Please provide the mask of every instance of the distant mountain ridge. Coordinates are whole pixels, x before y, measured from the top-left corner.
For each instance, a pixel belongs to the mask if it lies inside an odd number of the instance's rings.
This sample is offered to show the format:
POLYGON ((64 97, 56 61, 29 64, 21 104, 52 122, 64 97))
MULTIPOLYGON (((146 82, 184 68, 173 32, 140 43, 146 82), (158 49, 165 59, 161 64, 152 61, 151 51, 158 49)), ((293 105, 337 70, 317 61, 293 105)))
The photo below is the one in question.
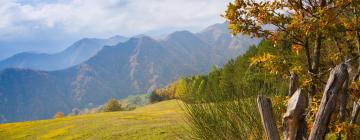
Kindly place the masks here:
POLYGON ((81 63, 93 56, 105 46, 110 46, 115 45, 118 43, 126 41, 128 38, 121 36, 115 36, 107 39, 85 38, 80 40, 76 42, 68 48, 61 52, 53 54, 40 53, 36 53, 26 52, 17 54, 0 62, 0 69, 13 68, 19 68, 39 70, 46 70, 50 71, 63 69, 71 67, 81 63))
POLYGON ((127 41, 116 45, 103 47, 97 54, 86 61, 70 68, 54 71, 38 71, 22 69, 7 69, 0 72, 0 118, 2 122, 9 122, 48 118, 58 111, 66 113, 70 112, 72 108, 84 108, 102 104, 110 98, 122 98, 133 94, 151 92, 154 88, 162 87, 181 76, 185 76, 207 72, 212 65, 216 65, 221 66, 228 60, 241 54, 247 49, 249 45, 258 43, 260 39, 252 39, 242 36, 232 37, 228 32, 217 32, 220 30, 227 30, 227 23, 215 25, 201 32, 196 34, 186 31, 175 32, 169 35, 166 39, 160 40, 155 40, 150 37, 144 36, 131 38, 127 41), (237 42, 237 46, 227 46, 233 42, 237 42), (241 39, 245 40, 243 43, 241 39))

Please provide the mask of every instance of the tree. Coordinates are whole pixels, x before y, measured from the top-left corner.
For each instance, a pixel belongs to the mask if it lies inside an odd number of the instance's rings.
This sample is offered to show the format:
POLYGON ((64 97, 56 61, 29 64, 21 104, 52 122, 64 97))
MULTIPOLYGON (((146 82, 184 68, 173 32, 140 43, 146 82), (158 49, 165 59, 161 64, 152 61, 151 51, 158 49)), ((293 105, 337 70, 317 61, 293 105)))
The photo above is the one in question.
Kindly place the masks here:
POLYGON ((59 118, 63 118, 65 116, 64 113, 60 112, 56 112, 54 116, 55 119, 59 118))
POLYGON ((321 73, 334 66, 327 64, 321 58, 322 52, 327 53, 332 50, 340 51, 331 54, 339 54, 341 57, 351 53, 355 50, 351 48, 356 45, 356 40, 359 48, 360 37, 356 39, 356 33, 360 32, 358 16, 359 16, 359 8, 360 2, 357 0, 289 0, 285 1, 281 0, 264 1, 246 0, 235 0, 235 2, 229 4, 228 8, 224 16, 230 23, 229 27, 231 28, 234 35, 240 33, 247 34, 256 37, 263 37, 272 41, 277 45, 284 41, 292 43, 291 47, 296 50, 302 49, 305 60, 301 63, 301 67, 308 71, 306 74, 311 77, 311 85, 309 89, 312 96, 316 91, 316 85, 319 85, 321 73), (338 48, 332 48, 329 46, 335 46, 338 48))
POLYGON ((112 98, 113 99, 109 99, 107 103, 105 104, 103 108, 103 112, 110 112, 119 111, 123 110, 121 105, 116 99, 112 98))
MULTIPOLYGON (((230 3, 224 16, 230 23, 229 27, 234 35, 241 33, 249 35, 253 37, 262 37, 266 39, 271 40, 275 47, 281 46, 280 44, 291 44, 282 46, 287 46, 292 50, 293 55, 292 59, 283 59, 271 52, 257 56, 251 59, 253 65, 258 65, 268 69, 271 73, 280 74, 289 77, 291 73, 297 74, 303 80, 299 82, 300 88, 306 89, 310 96, 310 113, 313 109, 318 113, 324 110, 315 110, 321 102, 316 102, 315 98, 321 98, 320 94, 323 89, 325 94, 329 87, 344 86, 342 85, 331 85, 324 89, 326 78, 330 73, 330 69, 334 69, 339 63, 344 64, 346 63, 350 81, 359 85, 360 65, 360 22, 359 18, 360 14, 360 0, 271 0, 267 1, 247 0, 236 0, 230 3), (287 66, 292 67, 288 69, 283 68, 287 66)), ((345 84, 339 97, 335 96, 339 100, 339 104, 334 112, 329 113, 339 113, 339 120, 330 124, 334 128, 339 126, 344 122, 346 113, 349 93, 348 86, 350 84, 345 84)), ((359 99, 359 94, 352 94, 351 100, 359 99)), ((326 100, 327 96, 322 96, 323 100, 326 100)), ((341 138, 340 132, 338 132, 338 138, 341 138)), ((318 117, 315 121, 319 120, 318 117)))

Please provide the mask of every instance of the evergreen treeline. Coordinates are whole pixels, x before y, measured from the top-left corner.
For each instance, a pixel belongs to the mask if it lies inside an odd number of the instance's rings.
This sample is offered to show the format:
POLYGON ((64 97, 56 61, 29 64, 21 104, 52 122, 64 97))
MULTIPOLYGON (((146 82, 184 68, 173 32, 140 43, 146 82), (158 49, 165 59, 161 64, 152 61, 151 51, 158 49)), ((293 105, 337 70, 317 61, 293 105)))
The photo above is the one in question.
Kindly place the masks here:
POLYGON ((281 76, 275 73, 273 74, 260 66, 252 65, 251 60, 254 56, 272 53, 283 59, 292 59, 291 53, 285 53, 291 51, 286 45, 274 47, 269 41, 263 41, 257 46, 251 46, 245 54, 236 58, 235 60, 231 60, 221 68, 213 67, 208 75, 201 75, 190 77, 182 77, 177 81, 162 89, 155 90, 151 96, 166 99, 179 98, 187 103, 185 108, 192 131, 196 137, 204 139, 239 139, 237 138, 247 139, 251 138, 256 139, 262 139, 263 135, 263 130, 257 109, 256 100, 257 95, 265 95, 273 97, 273 101, 277 118, 280 118, 280 113, 285 111, 285 96, 287 92, 288 81, 284 79, 287 77, 281 76))

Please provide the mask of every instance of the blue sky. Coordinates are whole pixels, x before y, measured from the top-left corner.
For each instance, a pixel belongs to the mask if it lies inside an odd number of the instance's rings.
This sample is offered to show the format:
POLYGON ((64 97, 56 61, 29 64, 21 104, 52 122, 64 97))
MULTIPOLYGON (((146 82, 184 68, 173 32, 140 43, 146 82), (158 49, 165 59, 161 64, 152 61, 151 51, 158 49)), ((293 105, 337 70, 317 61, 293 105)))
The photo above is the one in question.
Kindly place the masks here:
POLYGON ((197 31, 209 25, 216 23, 225 22, 219 15, 226 9, 226 5, 233 0, 0 0, 0 50, 6 48, 16 48, 31 51, 55 52, 65 48, 75 41, 83 37, 106 38, 115 35, 132 36, 140 34, 161 35, 168 33, 175 30, 184 30, 197 31))

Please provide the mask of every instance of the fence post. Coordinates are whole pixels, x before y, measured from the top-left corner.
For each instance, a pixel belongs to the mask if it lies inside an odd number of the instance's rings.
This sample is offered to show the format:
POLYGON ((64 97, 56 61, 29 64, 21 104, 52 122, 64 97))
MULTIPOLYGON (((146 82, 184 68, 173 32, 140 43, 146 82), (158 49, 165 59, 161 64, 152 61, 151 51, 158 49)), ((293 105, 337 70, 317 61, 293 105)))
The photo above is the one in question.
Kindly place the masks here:
POLYGON ((308 104, 307 101, 307 95, 300 89, 298 89, 291 97, 288 102, 287 106, 287 110, 283 117, 284 138, 284 140, 302 140, 307 139, 307 130, 305 118, 306 117, 305 110, 308 104))
POLYGON ((274 121, 272 106, 271 101, 270 99, 260 95, 260 96, 257 97, 257 101, 258 107, 261 117, 263 125, 264 128, 267 136, 268 140, 280 140, 279 134, 276 126, 275 119, 274 121))
POLYGON ((319 107, 309 138, 309 140, 323 140, 325 137, 327 128, 330 121, 331 114, 332 114, 334 109, 335 109, 339 93, 343 87, 344 83, 348 80, 348 76, 347 65, 343 63, 334 68, 331 72, 324 91, 320 106, 319 107))

